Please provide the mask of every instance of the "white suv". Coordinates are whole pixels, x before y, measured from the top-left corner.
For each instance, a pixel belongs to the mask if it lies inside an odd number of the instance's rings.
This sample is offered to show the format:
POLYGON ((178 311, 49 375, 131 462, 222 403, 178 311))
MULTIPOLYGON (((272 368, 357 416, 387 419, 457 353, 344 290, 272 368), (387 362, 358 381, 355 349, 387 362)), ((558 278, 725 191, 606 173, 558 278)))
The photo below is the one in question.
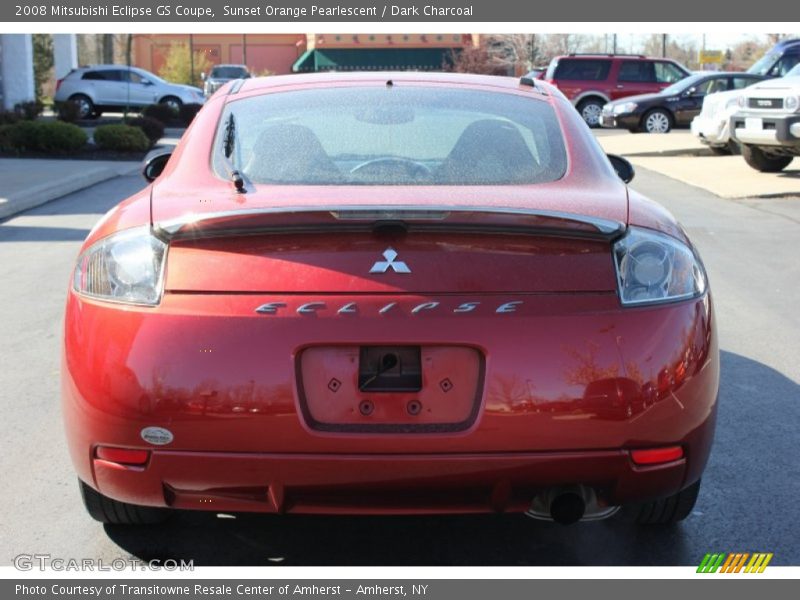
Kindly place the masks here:
POLYGON ((747 88, 738 99, 738 111, 730 117, 730 128, 733 138, 742 145, 742 154, 748 164, 755 169, 765 172, 779 172, 791 163, 795 156, 800 156, 800 65, 793 68, 785 77, 762 82, 747 88))
POLYGON ((55 102, 71 101, 77 103, 80 119, 98 117, 105 110, 122 110, 126 107, 139 108, 158 103, 165 103, 171 106, 177 113, 183 104, 203 104, 204 98, 202 90, 192 86, 170 83, 149 72, 139 68, 116 65, 96 65, 75 69, 56 83, 55 102))

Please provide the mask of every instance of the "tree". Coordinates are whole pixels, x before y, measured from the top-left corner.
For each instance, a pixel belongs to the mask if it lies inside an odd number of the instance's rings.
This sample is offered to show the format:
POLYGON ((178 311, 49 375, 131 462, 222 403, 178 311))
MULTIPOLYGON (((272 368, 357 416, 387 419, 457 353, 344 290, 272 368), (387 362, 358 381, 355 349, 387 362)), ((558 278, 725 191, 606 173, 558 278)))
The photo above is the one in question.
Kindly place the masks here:
POLYGON ((486 49, 492 64, 509 75, 522 75, 528 73, 539 61, 539 51, 536 34, 496 34, 488 37, 486 49))
POLYGON ((488 49, 488 44, 482 40, 480 44, 476 46, 467 46, 457 52, 452 52, 449 63, 442 66, 444 70, 460 73, 469 73, 495 75, 508 75, 507 68, 495 63, 488 49))
POLYGON ((51 78, 54 61, 52 36, 49 34, 32 34, 35 92, 36 101, 41 102, 44 95, 43 90, 43 84, 51 78))
POLYGON ((212 66, 212 64, 202 51, 195 51, 193 54, 193 61, 188 43, 180 42, 174 42, 170 46, 167 52, 163 66, 159 69, 158 74, 163 78, 171 82, 192 85, 197 85, 200 73, 209 71, 212 66), (194 72, 192 74, 192 63, 193 62, 194 72))

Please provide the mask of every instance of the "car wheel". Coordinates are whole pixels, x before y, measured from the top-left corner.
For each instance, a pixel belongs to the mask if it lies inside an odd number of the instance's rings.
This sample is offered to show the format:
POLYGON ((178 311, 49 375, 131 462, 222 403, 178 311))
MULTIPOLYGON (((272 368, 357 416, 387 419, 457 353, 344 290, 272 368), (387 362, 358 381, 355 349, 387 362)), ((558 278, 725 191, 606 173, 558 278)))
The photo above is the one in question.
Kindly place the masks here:
POLYGON ((79 481, 84 506, 91 517, 99 522, 107 524, 136 525, 156 524, 165 521, 169 516, 169 511, 164 509, 134 505, 117 501, 107 497, 92 488, 82 481, 79 481))
POLYGON ((180 113, 180 111, 183 104, 179 98, 173 96, 169 96, 161 99, 158 103, 168 105, 177 117, 180 113))
POLYGON ((701 482, 699 480, 676 494, 641 504, 626 507, 626 513, 632 516, 635 522, 640 525, 670 525, 683 520, 688 517, 695 505, 699 492, 701 482))
POLYGON ((578 104, 577 108, 582 118, 589 126, 594 128, 599 126, 603 105, 602 101, 595 99, 587 99, 578 104))
POLYGON ((94 105, 91 99, 87 96, 83 94, 75 94, 69 98, 69 101, 74 103, 78 109, 78 119, 86 119, 91 118, 95 111, 94 105))
POLYGON ((758 171, 772 173, 781 171, 791 163, 794 157, 789 156, 770 156, 758 147, 745 144, 740 147, 742 155, 747 164, 758 171))
POLYGON ((653 109, 646 114, 643 120, 643 130, 648 133, 668 133, 671 129, 673 124, 671 114, 665 110, 661 109, 653 109))

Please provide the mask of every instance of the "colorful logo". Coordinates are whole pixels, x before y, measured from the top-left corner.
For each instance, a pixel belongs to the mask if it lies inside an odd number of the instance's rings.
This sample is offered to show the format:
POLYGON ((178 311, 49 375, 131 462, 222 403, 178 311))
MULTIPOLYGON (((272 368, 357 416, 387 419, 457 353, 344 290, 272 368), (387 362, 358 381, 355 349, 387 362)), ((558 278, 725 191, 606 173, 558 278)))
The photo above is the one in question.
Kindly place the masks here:
POLYGON ((696 573, 737 573, 741 572, 748 573, 763 573, 773 556, 773 553, 706 553, 697 569, 696 573))

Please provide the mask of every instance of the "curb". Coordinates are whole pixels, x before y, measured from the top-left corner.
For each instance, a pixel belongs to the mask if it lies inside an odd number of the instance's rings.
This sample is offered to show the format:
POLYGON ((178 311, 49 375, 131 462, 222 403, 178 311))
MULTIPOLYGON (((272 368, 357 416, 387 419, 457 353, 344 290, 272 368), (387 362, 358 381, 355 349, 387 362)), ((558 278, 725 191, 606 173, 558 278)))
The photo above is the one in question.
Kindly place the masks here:
POLYGON ((119 176, 134 173, 137 168, 117 168, 105 166, 86 171, 31 187, 22 192, 15 192, 4 198, 0 198, 0 220, 6 219, 11 216, 57 199, 66 195, 73 193, 119 176))

